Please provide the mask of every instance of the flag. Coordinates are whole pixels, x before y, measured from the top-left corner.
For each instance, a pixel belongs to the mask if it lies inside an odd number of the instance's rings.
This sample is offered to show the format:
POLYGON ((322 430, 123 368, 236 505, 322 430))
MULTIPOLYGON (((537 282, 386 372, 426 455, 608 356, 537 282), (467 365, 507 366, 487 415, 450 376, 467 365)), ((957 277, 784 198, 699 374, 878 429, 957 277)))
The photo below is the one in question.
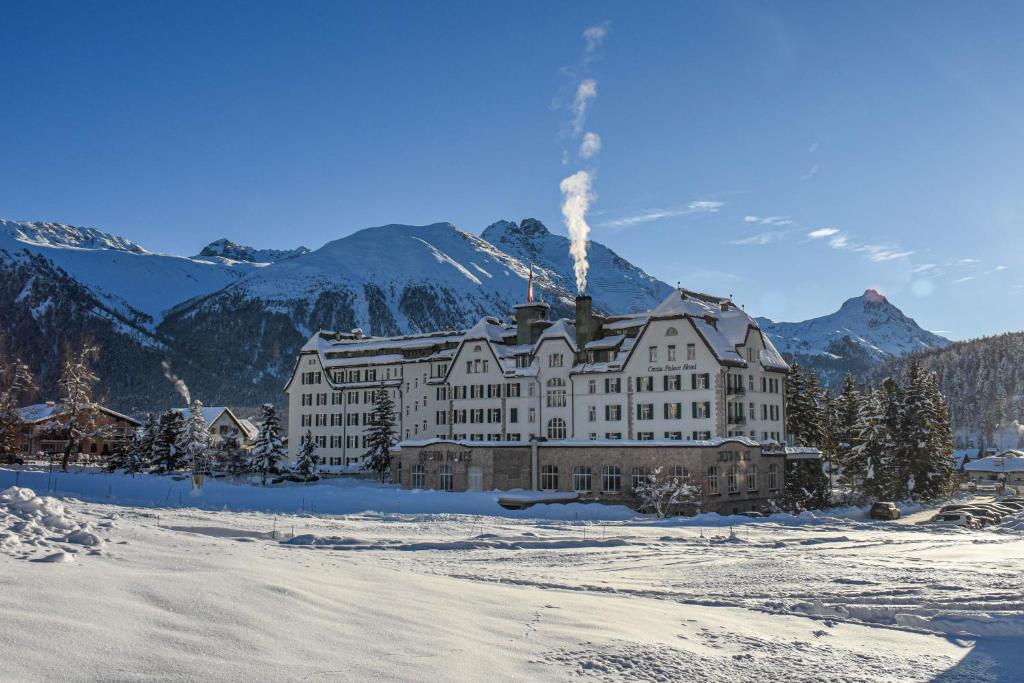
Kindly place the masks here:
POLYGON ((533 267, 531 263, 530 268, 528 283, 527 302, 533 302, 533 267))

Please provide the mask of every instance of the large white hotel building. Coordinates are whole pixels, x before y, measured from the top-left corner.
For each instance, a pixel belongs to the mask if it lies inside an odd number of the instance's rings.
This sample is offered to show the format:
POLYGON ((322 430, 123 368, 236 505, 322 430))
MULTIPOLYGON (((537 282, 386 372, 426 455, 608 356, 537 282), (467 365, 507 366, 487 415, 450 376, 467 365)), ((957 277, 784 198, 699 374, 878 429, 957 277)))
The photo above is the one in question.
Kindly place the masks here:
POLYGON ((702 440, 739 435, 765 443, 784 443, 783 383, 789 367, 752 317, 729 300, 678 288, 651 312, 640 314, 604 317, 593 313, 589 296, 576 299, 576 319, 548 320, 548 304, 537 302, 516 305, 512 325, 487 317, 465 332, 440 332, 393 337, 364 337, 360 333, 318 332, 303 347, 288 385, 290 454, 294 459, 303 436, 310 430, 327 471, 362 463, 374 390, 388 389, 396 404, 398 437, 404 441, 437 438, 471 441, 588 440, 702 440))

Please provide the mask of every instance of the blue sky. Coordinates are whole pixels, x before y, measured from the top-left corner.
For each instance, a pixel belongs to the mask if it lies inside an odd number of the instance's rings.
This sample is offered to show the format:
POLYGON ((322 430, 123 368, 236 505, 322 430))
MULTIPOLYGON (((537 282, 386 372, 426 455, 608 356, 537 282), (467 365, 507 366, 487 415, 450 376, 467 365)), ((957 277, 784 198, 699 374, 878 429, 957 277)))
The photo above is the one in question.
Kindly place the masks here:
POLYGON ((926 327, 956 339, 1024 328, 1024 51, 1020 49, 1022 3, 840 3, 800 2, 544 3, 448 2, 368 3, 38 3, 0 5, 7 40, 0 62, 5 104, 0 109, 0 217, 91 225, 133 238, 152 250, 191 254, 219 236, 261 247, 317 246, 368 225, 446 221, 477 233, 493 220, 535 217, 562 233, 560 180, 581 168, 592 172, 591 236, 669 283, 733 295, 753 313, 790 321, 823 314, 873 286, 926 327), (584 77, 596 81, 582 130, 600 134, 601 153, 581 160, 571 128, 573 94, 584 77), (587 60, 583 31, 596 25, 607 30, 587 60))

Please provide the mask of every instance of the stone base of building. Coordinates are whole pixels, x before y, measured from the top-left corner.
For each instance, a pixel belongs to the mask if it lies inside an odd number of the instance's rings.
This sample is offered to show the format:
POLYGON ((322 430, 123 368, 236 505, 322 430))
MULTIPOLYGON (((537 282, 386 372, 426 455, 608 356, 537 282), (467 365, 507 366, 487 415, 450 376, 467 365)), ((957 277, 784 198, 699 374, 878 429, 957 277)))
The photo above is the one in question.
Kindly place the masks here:
POLYGON ((690 515, 698 511, 726 514, 765 510, 784 488, 785 456, 781 451, 762 450, 761 445, 743 437, 696 442, 590 441, 536 441, 527 443, 477 442, 438 440, 400 443, 393 457, 392 478, 404 488, 462 491, 473 490, 535 490, 572 493, 577 501, 627 505, 635 508, 639 504, 634 491, 635 479, 660 469, 661 476, 681 476, 700 488, 701 496, 697 504, 682 506, 677 512, 690 515))

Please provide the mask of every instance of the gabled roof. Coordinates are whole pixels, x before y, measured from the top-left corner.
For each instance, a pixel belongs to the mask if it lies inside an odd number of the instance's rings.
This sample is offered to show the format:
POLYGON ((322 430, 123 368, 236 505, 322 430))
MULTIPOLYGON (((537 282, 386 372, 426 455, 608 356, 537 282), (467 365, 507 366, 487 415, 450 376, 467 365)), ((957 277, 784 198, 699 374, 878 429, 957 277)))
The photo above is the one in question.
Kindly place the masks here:
MULTIPOLYGON (((53 406, 49 403, 34 404, 17 409, 18 414, 22 421, 28 424, 35 424, 47 421, 61 412, 61 403, 53 402, 53 406)), ((141 422, 131 417, 101 405, 97 405, 97 409, 102 412, 113 417, 126 421, 137 426, 141 426, 141 422)))

